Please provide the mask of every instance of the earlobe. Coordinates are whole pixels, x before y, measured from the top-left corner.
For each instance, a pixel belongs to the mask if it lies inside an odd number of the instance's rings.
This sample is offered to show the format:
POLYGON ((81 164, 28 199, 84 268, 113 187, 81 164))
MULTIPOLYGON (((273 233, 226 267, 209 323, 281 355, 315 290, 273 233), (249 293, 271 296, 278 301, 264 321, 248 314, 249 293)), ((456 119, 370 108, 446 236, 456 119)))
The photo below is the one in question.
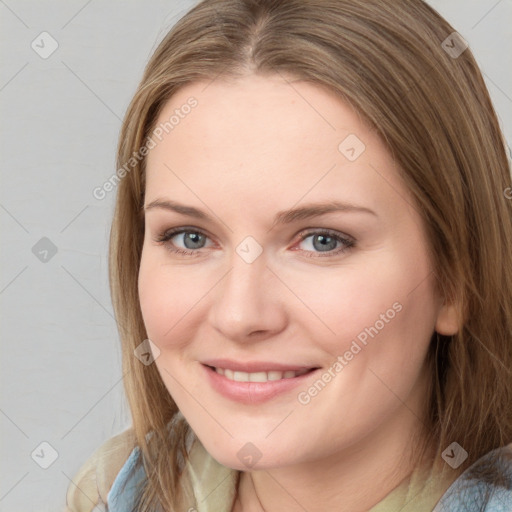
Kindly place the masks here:
POLYGON ((448 336, 453 335, 457 333, 459 329, 458 313, 455 304, 448 303, 444 303, 439 310, 435 326, 435 331, 439 334, 448 336))

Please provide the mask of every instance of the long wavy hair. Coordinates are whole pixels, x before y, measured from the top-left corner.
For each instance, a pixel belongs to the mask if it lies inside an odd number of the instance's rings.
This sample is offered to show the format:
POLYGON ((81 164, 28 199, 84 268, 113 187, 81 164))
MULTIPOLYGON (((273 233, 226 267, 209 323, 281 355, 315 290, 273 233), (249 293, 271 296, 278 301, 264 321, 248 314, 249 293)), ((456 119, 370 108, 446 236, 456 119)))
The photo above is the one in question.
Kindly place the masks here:
POLYGON ((154 364, 145 366, 134 355, 134 349, 147 338, 139 303, 137 282, 144 234, 144 221, 140 211, 145 197, 145 160, 138 152, 151 134, 163 106, 179 88, 196 81, 253 74, 285 74, 329 89, 358 111, 368 125, 377 132, 397 163, 426 226, 437 289, 446 300, 458 305, 461 322, 455 336, 432 335, 428 357, 431 379, 425 413, 427 437, 418 455, 435 452, 428 460, 433 468, 445 448, 456 440, 470 455, 459 472, 491 450, 512 442, 512 221, 511 179, 504 140, 486 85, 470 48, 457 55, 447 50, 455 47, 454 28, 423 0, 203 0, 190 10, 165 36, 150 59, 137 90, 127 110, 120 134, 117 159, 119 170, 136 154, 140 155, 119 181, 110 241, 109 268, 112 299, 121 337, 125 390, 132 415, 134 432, 148 479, 136 505, 139 512, 150 512, 156 505, 177 512, 182 487, 181 476, 190 427, 178 415, 178 408, 167 390, 154 364))

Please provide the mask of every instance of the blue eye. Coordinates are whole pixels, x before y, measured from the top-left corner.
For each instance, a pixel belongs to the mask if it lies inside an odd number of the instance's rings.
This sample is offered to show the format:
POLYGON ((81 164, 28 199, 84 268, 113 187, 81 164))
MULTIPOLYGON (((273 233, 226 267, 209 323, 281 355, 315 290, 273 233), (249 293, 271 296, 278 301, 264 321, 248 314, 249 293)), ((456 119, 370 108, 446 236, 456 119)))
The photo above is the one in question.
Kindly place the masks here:
POLYGON ((319 254, 312 251, 305 251, 307 257, 327 257, 337 255, 344 252, 353 247, 355 244, 354 240, 345 237, 336 232, 329 230, 320 230, 318 231, 312 231, 300 234, 301 242, 311 237, 312 237, 312 241, 311 246, 315 249, 324 254, 319 254), (337 243, 341 244, 341 247, 336 247, 337 243))
POLYGON ((198 255, 197 249, 201 249, 204 248, 195 246, 202 243, 207 237, 205 234, 199 231, 185 228, 175 228, 162 232, 154 241, 164 244, 169 251, 175 253, 190 256, 194 256, 198 255), (171 239, 184 233, 183 243, 193 246, 185 249, 176 248, 174 244, 170 244, 171 239))
MULTIPOLYGON (((199 250, 205 248, 204 244, 209 237, 202 232, 191 228, 180 227, 164 231, 155 238, 155 242, 165 245, 170 252, 187 256, 196 256, 200 255, 199 250), (177 247, 170 241, 179 235, 183 235, 182 242, 186 248, 177 247)), ((355 246, 355 241, 351 238, 346 237, 335 231, 325 230, 311 230, 307 232, 299 234, 300 239, 299 244, 312 236, 312 242, 311 246, 314 250, 300 250, 308 257, 331 257, 342 253, 355 246)))

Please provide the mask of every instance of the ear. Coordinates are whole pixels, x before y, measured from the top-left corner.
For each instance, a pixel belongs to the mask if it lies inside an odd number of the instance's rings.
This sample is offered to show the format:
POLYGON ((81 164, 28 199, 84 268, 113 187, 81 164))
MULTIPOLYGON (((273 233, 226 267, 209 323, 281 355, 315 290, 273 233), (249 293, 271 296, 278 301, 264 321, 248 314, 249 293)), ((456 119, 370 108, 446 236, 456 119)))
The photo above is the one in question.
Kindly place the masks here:
POLYGON ((440 334, 449 336, 457 333, 459 329, 459 315, 456 307, 454 303, 444 302, 441 306, 438 313, 435 326, 435 331, 440 334))

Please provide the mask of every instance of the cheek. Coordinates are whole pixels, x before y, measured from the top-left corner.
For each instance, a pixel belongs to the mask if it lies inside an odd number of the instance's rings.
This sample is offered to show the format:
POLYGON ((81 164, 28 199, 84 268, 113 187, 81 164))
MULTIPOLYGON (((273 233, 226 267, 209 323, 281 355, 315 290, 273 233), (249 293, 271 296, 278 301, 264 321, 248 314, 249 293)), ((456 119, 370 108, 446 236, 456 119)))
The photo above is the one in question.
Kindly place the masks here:
POLYGON ((180 325, 180 319, 183 319, 190 308, 195 294, 199 295, 197 288, 190 284, 190 280, 185 279, 184 274, 166 265, 162 265, 153 255, 143 250, 138 280, 139 297, 141 310, 148 337, 161 348, 166 344, 166 340, 177 339, 176 332, 180 325))
POLYGON ((143 318, 148 337, 162 350, 169 351, 181 349, 189 344, 194 333, 204 322, 205 307, 208 303, 209 296, 218 281, 218 270, 204 266, 183 265, 182 267, 164 262, 166 257, 151 248, 149 250, 143 249, 138 279, 138 285, 140 305, 143 318))
POLYGON ((311 331, 311 339, 319 341, 327 353, 336 356, 351 350, 358 353, 358 345, 363 349, 372 346, 371 354, 388 359, 391 355, 400 361, 414 353, 423 354, 433 331, 435 323, 435 308, 432 278, 425 279, 429 274, 428 263, 424 261, 402 259, 395 253, 379 258, 375 265, 367 264, 352 268, 348 266, 337 272, 333 269, 324 276, 313 274, 307 279, 302 278, 294 291, 310 311, 302 315, 295 315, 305 331, 311 331))

